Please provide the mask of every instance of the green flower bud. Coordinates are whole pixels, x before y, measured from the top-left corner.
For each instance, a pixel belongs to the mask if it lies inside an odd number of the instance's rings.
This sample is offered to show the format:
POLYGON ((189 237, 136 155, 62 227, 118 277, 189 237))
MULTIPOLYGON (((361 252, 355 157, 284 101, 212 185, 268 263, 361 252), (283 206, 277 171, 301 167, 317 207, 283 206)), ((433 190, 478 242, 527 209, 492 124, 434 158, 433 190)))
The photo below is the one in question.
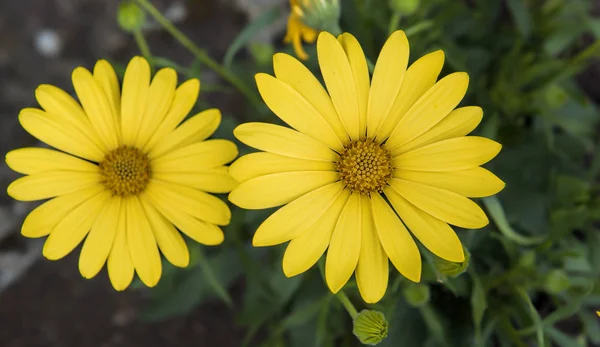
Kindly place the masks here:
POLYGON ((340 0, 297 0, 297 5, 292 9, 301 19, 304 24, 319 31, 326 31, 331 33, 336 36, 342 33, 339 27, 339 20, 341 13, 341 9, 340 0))
POLYGON ((549 272, 546 276, 544 280, 544 287, 549 293, 556 294, 562 292, 570 287, 570 281, 567 275, 564 270, 558 269, 554 269, 549 272))
POLYGON ((274 53, 274 49, 273 45, 264 43, 254 42, 255 43, 250 43, 249 48, 250 52, 252 56, 259 65, 266 65, 271 64, 274 53))
POLYGON ((470 259, 470 254, 466 248, 463 248, 464 255, 465 259, 464 261, 459 263, 456 262, 452 262, 436 257, 434 261, 434 265, 437 271, 443 275, 450 277, 457 277, 466 271, 469 265, 470 259))
POLYGON ((132 1, 124 1, 119 4, 117 12, 117 18, 119 25, 124 31, 129 32, 133 32, 141 29, 145 22, 145 12, 140 8, 132 1))
POLYGON ((371 345, 377 345, 387 337, 388 331, 388 323, 383 313, 373 310, 363 310, 354 318, 353 325, 353 333, 359 340, 362 344, 371 345))
POLYGON ((420 4, 420 0, 389 0, 389 5, 392 10, 393 11, 401 15, 407 15, 405 16, 412 15, 417 10, 420 4))
POLYGON ((411 283, 403 288, 404 297, 408 304, 414 307, 419 307, 429 302, 430 296, 430 290, 428 285, 415 283, 411 283))

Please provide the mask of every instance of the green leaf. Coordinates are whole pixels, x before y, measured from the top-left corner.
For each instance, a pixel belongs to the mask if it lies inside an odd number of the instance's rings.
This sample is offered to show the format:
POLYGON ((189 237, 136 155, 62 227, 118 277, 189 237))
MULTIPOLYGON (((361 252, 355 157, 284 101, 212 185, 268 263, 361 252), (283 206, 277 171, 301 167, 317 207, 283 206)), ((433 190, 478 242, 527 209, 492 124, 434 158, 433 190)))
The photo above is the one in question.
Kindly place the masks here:
POLYGON ((224 57, 223 64, 226 69, 230 69, 235 54, 242 48, 247 45, 249 41, 253 38, 262 30, 266 27, 272 24, 281 17, 281 9, 279 6, 275 6, 247 25, 237 36, 228 49, 224 57))
POLYGON ((473 282, 473 287, 471 297, 472 315, 475 327, 476 340, 480 340, 481 336, 481 325, 484 314, 487 308, 487 304, 486 295, 485 291, 480 279, 474 270, 468 270, 473 282))
MULTIPOLYGON (((198 257, 199 265, 200 266, 205 279, 211 287, 213 291, 217 294, 226 305, 232 308, 233 304, 233 301, 224 285, 216 276, 211 263, 207 261, 202 251, 200 249, 197 253, 198 257)), ((218 270, 223 271, 231 271, 227 265, 218 270)))
POLYGON ((544 347, 545 343, 543 327, 542 321, 540 317, 529 296, 525 290, 521 288, 515 288, 516 292, 519 297, 525 302, 529 310, 530 316, 533 322, 533 327, 535 328, 537 340, 537 347, 544 347))
POLYGON ((546 238, 542 237, 524 236, 518 233, 510 226, 503 208, 499 200, 496 196, 492 196, 483 199, 483 202, 499 230, 504 236, 522 246, 529 246, 538 244, 543 242, 546 238))
POLYGON ((508 0, 507 4, 518 30, 522 37, 526 39, 530 37, 532 30, 532 19, 529 10, 523 0, 508 0))
POLYGON ((553 327, 546 327, 545 330, 546 334, 560 347, 575 347, 582 346, 580 347, 586 346, 577 340, 565 334, 553 327))

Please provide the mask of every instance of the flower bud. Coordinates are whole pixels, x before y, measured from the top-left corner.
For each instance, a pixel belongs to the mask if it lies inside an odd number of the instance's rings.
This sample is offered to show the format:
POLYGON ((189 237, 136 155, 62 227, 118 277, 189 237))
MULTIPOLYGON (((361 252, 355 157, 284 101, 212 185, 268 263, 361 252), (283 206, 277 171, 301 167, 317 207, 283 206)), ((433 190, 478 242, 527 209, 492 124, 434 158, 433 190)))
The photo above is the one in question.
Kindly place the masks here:
POLYGON ((464 255, 465 259, 464 261, 459 263, 456 262, 452 262, 436 257, 434 261, 434 265, 437 271, 443 275, 450 277, 457 277, 466 271, 469 265, 470 259, 470 254, 466 248, 463 248, 464 255))
POLYGON ((407 15, 405 16, 411 15, 417 10, 420 4, 420 0, 389 0, 389 5, 392 10, 393 11, 401 15, 407 15))
POLYGON ((383 313, 375 310, 363 310, 354 318, 353 325, 353 333, 359 340, 362 344, 369 345, 377 345, 387 337, 388 331, 388 323, 383 313))
POLYGON ((119 26, 126 32, 133 32, 141 29, 145 22, 145 12, 140 8, 132 1, 124 1, 119 4, 117 12, 117 18, 119 26))
POLYGON ((297 0, 293 6, 292 9, 305 25, 319 31, 327 31, 336 36, 341 33, 339 26, 339 20, 341 12, 340 0, 297 0))
POLYGON ((430 294, 429 286, 424 284, 414 283, 410 283, 403 288, 404 297, 408 304, 414 307, 419 307, 429 302, 430 294))
POLYGON ((544 280, 544 287, 549 293, 556 294, 562 292, 570 287, 570 281, 567 275, 564 270, 558 269, 554 269, 549 272, 546 276, 544 280))

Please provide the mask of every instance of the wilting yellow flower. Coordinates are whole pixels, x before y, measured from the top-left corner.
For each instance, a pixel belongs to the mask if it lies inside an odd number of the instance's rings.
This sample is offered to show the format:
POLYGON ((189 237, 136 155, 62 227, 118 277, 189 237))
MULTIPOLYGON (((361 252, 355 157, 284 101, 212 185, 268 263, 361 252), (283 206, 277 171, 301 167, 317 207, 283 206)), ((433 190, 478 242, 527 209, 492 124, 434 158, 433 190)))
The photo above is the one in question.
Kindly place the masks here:
POLYGON ((461 242, 449 224, 470 229, 481 228, 489 223, 484 211, 468 198, 489 196, 503 189, 504 183, 493 174, 480 166, 495 157, 500 151, 501 145, 483 137, 467 136, 482 120, 482 108, 471 106, 456 108, 468 88, 468 75, 463 72, 451 74, 436 82, 444 61, 443 51, 437 51, 423 56, 408 68, 409 44, 403 31, 396 31, 386 42, 377 61, 371 82, 365 57, 359 42, 347 32, 337 38, 323 31, 317 41, 318 60, 327 91, 303 64, 287 54, 275 54, 274 59, 275 77, 265 74, 256 75, 258 89, 268 107, 293 129, 273 124, 249 123, 238 126, 233 132, 240 141, 263 152, 245 155, 231 165, 230 173, 241 184, 230 193, 229 200, 245 209, 262 209, 284 205, 260 225, 253 238, 254 246, 270 246, 290 241, 283 258, 283 271, 288 276, 298 275, 310 268, 328 248, 325 268, 327 285, 334 294, 342 288, 355 271, 359 289, 366 302, 377 302, 385 294, 388 281, 388 259, 408 279, 419 282, 421 274, 421 256, 412 235, 439 257, 454 262, 465 261, 461 242))
POLYGON ((160 279, 162 270, 160 252, 174 265, 184 267, 189 264, 189 253, 185 242, 178 229, 192 239, 206 245, 217 245, 223 241, 223 232, 217 225, 228 225, 231 211, 221 199, 207 193, 227 193, 237 184, 227 173, 225 165, 237 156, 237 148, 232 142, 224 140, 205 140, 218 128, 221 116, 219 110, 213 109, 199 113, 180 125, 196 103, 200 87, 198 79, 188 80, 177 88, 177 73, 171 68, 160 69, 151 81, 150 67, 144 58, 134 57, 125 71, 122 95, 116 73, 106 60, 98 61, 92 73, 81 66, 73 70, 72 81, 81 105, 62 89, 49 85, 41 85, 36 91, 36 97, 42 109, 28 108, 21 110, 19 120, 25 131, 58 150, 42 148, 22 148, 7 153, 6 162, 12 169, 27 176, 15 180, 8 188, 8 194, 16 200, 31 201, 51 198, 29 214, 23 223, 22 235, 34 238, 47 236, 42 255, 51 260, 57 260, 68 254, 85 239, 79 260, 80 273, 86 278, 93 278, 107 262, 110 279, 115 289, 123 290, 129 286, 135 271, 146 286, 155 286, 160 279))

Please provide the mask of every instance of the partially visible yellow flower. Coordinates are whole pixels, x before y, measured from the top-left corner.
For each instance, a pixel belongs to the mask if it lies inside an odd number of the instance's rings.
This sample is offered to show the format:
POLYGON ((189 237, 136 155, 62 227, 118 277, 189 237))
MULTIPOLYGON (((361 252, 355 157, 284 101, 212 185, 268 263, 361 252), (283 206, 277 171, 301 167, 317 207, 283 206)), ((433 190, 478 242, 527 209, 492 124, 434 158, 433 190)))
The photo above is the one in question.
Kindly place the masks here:
POLYGON ((291 10, 288 18, 287 33, 284 39, 284 43, 292 43, 295 53, 301 60, 305 60, 309 57, 302 45, 302 41, 312 44, 316 39, 319 32, 323 30, 331 32, 336 36, 339 31, 338 23, 340 14, 340 7, 339 0, 290 0, 290 4, 291 10))
POLYGON ((500 153, 501 145, 487 138, 467 135, 477 127, 483 116, 482 108, 473 106, 457 107, 467 91, 469 79, 465 72, 453 73, 437 81, 444 62, 444 52, 438 51, 425 55, 408 67, 410 45, 403 31, 397 31, 390 36, 381 50, 371 79, 363 50, 354 36, 345 33, 337 37, 322 31, 317 39, 317 56, 327 91, 302 63, 287 54, 276 54, 273 59, 275 76, 256 74, 257 88, 269 108, 293 129, 273 124, 249 123, 238 126, 233 132, 240 141, 261 151, 242 156, 230 166, 230 173, 241 184, 228 195, 231 202, 245 209, 261 209, 283 206, 264 221, 255 232, 252 243, 256 246, 271 246, 289 241, 283 260, 283 270, 286 276, 295 276, 311 268, 326 251, 325 277, 331 292, 338 292, 354 273, 361 295, 366 302, 373 303, 382 299, 387 287, 389 260, 405 278, 420 282, 422 261, 414 237, 440 258, 453 262, 463 262, 465 257, 460 240, 450 225, 471 229, 481 228, 489 223, 486 213, 471 199, 493 195, 504 188, 504 183, 490 171, 480 167, 500 153))
POLYGON ((31 212, 22 225, 22 235, 35 238, 48 236, 43 247, 43 255, 50 260, 62 259, 83 241, 78 267, 83 277, 92 279, 107 262, 109 278, 116 290, 125 290, 132 281, 135 271, 146 286, 155 286, 161 277, 162 269, 160 251, 174 266, 185 267, 189 262, 189 251, 179 230, 195 241, 207 245, 221 244, 224 236, 220 227, 230 222, 230 211, 225 202, 210 194, 229 192, 237 183, 228 174, 226 164, 237 156, 237 148, 232 142, 218 139, 206 140, 219 127, 221 115, 217 108, 201 112, 182 123, 197 101, 200 85, 198 79, 191 79, 177 87, 177 74, 173 69, 165 68, 158 71, 152 80, 148 63, 143 57, 134 57, 126 68, 122 93, 113 67, 105 60, 98 61, 92 73, 81 66, 73 70, 72 79, 79 103, 63 90, 50 85, 40 85, 34 94, 42 109, 26 108, 19 113, 19 120, 25 131, 58 150, 42 148, 24 148, 13 150, 6 155, 6 161, 10 168, 25 175, 11 183, 7 190, 10 196, 21 201, 49 200, 31 212))

